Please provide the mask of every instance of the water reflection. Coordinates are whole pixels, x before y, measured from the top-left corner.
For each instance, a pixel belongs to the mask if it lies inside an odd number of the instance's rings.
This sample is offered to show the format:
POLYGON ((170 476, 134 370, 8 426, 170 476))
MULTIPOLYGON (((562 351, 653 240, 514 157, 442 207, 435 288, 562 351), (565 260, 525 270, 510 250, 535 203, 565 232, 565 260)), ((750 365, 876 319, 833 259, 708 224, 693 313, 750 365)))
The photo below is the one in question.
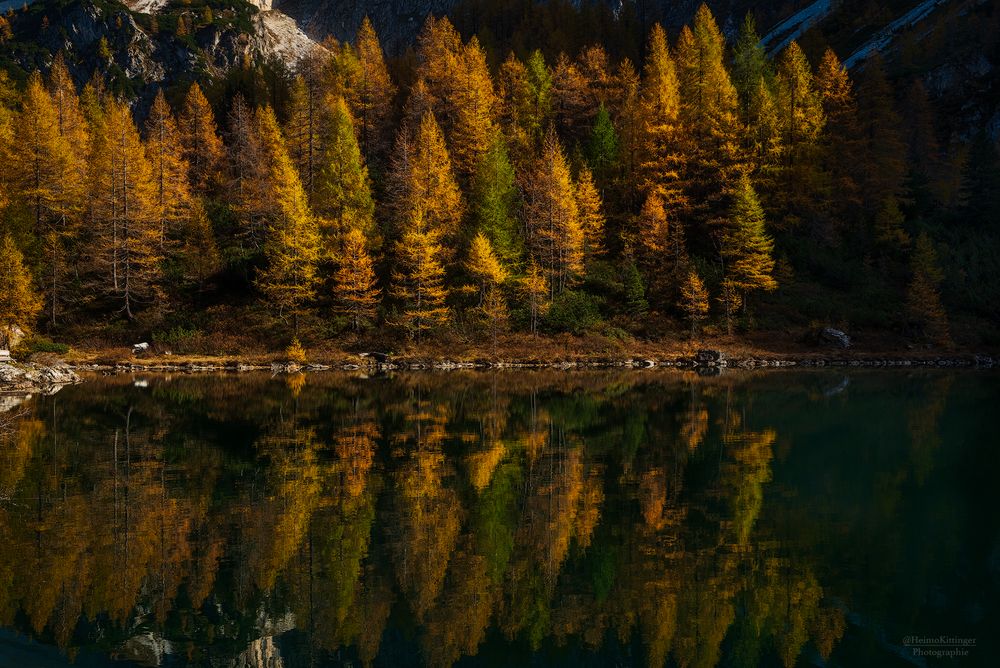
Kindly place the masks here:
POLYGON ((576 374, 431 374, 369 379, 342 376, 105 378, 29 402, 0 440, 0 624, 59 647, 69 657, 113 657, 150 665, 273 666, 352 665, 578 665, 771 665, 897 658, 907 651, 900 639, 911 633, 979 634, 979 656, 986 657, 987 626, 996 620, 997 577, 985 555, 1000 548, 993 509, 997 498, 981 469, 997 463, 981 407, 995 398, 995 377, 885 374, 830 375, 819 373, 720 376, 597 372, 576 374))

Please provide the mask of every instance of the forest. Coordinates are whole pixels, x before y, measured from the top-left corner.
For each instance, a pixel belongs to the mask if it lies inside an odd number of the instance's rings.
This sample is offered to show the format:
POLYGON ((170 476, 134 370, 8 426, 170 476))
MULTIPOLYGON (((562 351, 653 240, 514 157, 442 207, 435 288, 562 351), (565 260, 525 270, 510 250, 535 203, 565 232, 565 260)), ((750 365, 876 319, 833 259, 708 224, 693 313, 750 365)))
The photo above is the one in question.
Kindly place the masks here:
POLYGON ((494 346, 520 337, 570 334, 612 340, 678 340, 802 332, 825 325, 888 335, 900 344, 939 347, 996 343, 995 256, 1000 175, 996 143, 986 134, 943 137, 929 93, 918 81, 900 98, 878 56, 852 76, 830 48, 811 60, 794 41, 773 58, 767 56, 750 15, 729 42, 705 5, 675 37, 656 24, 645 39, 640 63, 597 44, 551 58, 538 49, 500 58, 444 18, 429 17, 413 49, 388 59, 369 21, 351 44, 326 40, 285 75, 249 61, 223 79, 127 95, 97 73, 80 88, 60 53, 49 68, 19 80, 0 71, 0 299, 0 327, 35 332, 25 345, 41 351, 59 341, 118 345, 147 337, 168 349, 206 352, 253 346, 302 352, 302 347, 445 346, 471 341, 494 346))

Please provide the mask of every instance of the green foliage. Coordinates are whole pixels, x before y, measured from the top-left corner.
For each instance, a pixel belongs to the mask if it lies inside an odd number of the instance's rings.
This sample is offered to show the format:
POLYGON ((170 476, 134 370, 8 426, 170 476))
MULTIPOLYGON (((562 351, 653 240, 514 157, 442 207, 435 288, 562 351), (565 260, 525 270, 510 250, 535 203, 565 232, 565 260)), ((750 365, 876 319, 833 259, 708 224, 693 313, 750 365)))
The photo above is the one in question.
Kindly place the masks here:
POLYGON ((566 290, 553 300, 543 319, 544 328, 552 332, 568 332, 579 335, 591 330, 598 326, 602 321, 597 299, 593 296, 579 290, 566 290))
POLYGON ((515 180, 515 172, 510 162, 504 138, 496 133, 476 172, 473 185, 473 201, 475 214, 479 228, 488 238, 496 255, 505 265, 512 266, 519 264, 523 254, 523 242, 519 233, 519 224, 515 215, 519 195, 515 180))
POLYGON ((55 342, 50 338, 43 336, 32 336, 25 339, 20 343, 18 353, 20 355, 28 355, 36 353, 42 353, 67 354, 71 349, 69 345, 63 343, 55 342))
POLYGON ((606 178, 612 171, 618 160, 619 144, 618 136, 607 107, 602 103, 598 110, 587 147, 587 159, 594 174, 600 179, 606 178))
POLYGON ((648 310, 648 304, 645 294, 645 288, 640 271, 634 261, 629 261, 624 268, 624 288, 626 309, 629 315, 635 318, 639 318, 645 315, 648 310))

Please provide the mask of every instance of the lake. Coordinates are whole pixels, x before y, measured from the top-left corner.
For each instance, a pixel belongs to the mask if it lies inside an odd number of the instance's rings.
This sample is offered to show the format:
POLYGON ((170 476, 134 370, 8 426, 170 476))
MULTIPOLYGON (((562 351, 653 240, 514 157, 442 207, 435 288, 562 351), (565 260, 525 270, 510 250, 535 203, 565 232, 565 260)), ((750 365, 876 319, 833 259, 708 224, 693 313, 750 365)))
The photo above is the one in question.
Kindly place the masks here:
POLYGON ((325 666, 591 666, 996 665, 1000 624, 1000 455, 996 433, 1000 374, 992 371, 816 371, 729 372, 714 377, 655 371, 413 373, 369 378, 347 375, 106 376, 10 409, 0 452, 0 666, 200 666, 250 668, 325 666))

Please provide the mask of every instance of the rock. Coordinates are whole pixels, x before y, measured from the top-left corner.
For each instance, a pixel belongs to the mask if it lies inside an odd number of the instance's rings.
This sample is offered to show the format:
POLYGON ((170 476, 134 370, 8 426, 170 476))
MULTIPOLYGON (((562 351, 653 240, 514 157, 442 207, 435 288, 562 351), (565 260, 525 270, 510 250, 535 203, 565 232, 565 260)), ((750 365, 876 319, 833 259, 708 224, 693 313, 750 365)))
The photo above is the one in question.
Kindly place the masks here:
POLYGON ((138 355, 147 352, 150 348, 150 344, 147 342, 141 342, 133 345, 132 349, 132 353, 138 355))
POLYGON ((11 360, 11 356, 9 350, 1 349, 0 350, 0 361, 9 361, 11 360))
POLYGON ((818 344, 836 347, 843 349, 847 349, 851 347, 851 340, 848 334, 840 330, 830 327, 824 327, 815 333, 814 338, 818 344))
POLYGON ((695 361, 700 364, 711 365, 719 363, 723 358, 723 352, 716 350, 698 350, 695 355, 695 361))
POLYGON ((50 393, 67 384, 74 384, 80 382, 79 377, 65 363, 59 362, 48 366, 35 363, 0 362, 0 393, 8 392, 13 393, 28 393, 37 392, 50 393))
POLYGON ((366 358, 370 358, 374 361, 379 364, 386 363, 390 357, 387 353, 375 352, 367 352, 365 353, 361 353, 360 357, 366 358))

